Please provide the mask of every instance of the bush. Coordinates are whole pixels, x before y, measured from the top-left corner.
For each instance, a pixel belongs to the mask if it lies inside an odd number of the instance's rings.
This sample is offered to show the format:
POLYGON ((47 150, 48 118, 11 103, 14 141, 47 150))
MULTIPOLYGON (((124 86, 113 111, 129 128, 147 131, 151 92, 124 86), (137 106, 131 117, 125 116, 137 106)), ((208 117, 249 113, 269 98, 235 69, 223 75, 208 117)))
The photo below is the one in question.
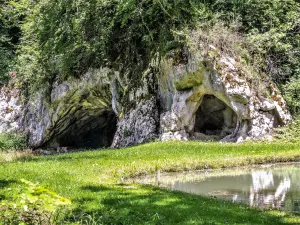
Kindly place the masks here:
POLYGON ((276 142, 276 140, 280 142, 292 143, 299 142, 300 140, 299 134, 300 126, 300 119, 299 115, 297 116, 296 116, 294 120, 288 124, 288 126, 281 127, 276 129, 275 132, 274 136, 275 140, 276 142))
POLYGON ((7 133, 5 134, 0 134, 0 149, 5 150, 21 150, 27 148, 27 135, 23 134, 13 133, 7 133))
POLYGON ((299 55, 300 48, 299 44, 300 26, 299 16, 300 12, 300 4, 293 0, 163 0, 129 0, 125 1, 113 0, 90 0, 51 0, 45 1, 7 0, 11 14, 21 24, 22 34, 17 60, 18 72, 26 83, 25 88, 30 87, 33 91, 45 84, 51 84, 55 79, 64 80, 71 76, 80 76, 91 67, 98 68, 104 66, 120 71, 122 76, 126 76, 129 85, 135 85, 140 79, 143 70, 148 67, 152 57, 159 55, 162 56, 171 50, 182 47, 183 43, 174 37, 174 32, 187 27, 191 29, 197 24, 210 26, 217 21, 222 21, 226 26, 236 22, 240 23, 239 32, 248 39, 252 61, 260 65, 262 74, 268 74, 278 83, 284 83, 299 75, 300 70, 299 55))
POLYGON ((288 104, 290 110, 292 114, 297 115, 299 115, 300 113, 300 79, 293 79, 285 85, 283 86, 284 96, 288 104))
POLYGON ((9 75, 8 72, 13 70, 12 68, 14 67, 15 61, 16 46, 19 41, 20 33, 18 17, 13 16, 13 8, 6 3, 9 1, 1 1, 0 14, 0 56, 1 54, 0 61, 0 83, 7 83, 9 79, 9 75))
POLYGON ((133 76, 140 76, 141 72, 147 67, 153 55, 158 52, 163 53, 180 45, 173 39, 172 30, 195 22, 198 18, 207 17, 205 5, 195 0, 179 0, 173 1, 161 0, 157 1, 149 0, 138 1, 134 0, 123 1, 113 0, 104 1, 100 0, 51 0, 49 1, 40 1, 36 4, 28 5, 23 7, 29 12, 22 27, 24 35, 20 46, 19 65, 20 73, 31 81, 28 85, 35 86, 52 81, 54 79, 64 80, 71 76, 80 76, 89 68, 94 67, 109 66, 127 75, 132 82, 139 81, 133 76))
POLYGON ((256 62, 258 60, 262 68, 262 72, 267 74, 278 84, 287 82, 290 78, 300 76, 300 65, 299 61, 300 51, 300 21, 299 17, 300 11, 300 3, 293 0, 236 0, 232 1, 222 0, 217 1, 209 1, 214 3, 210 4, 217 11, 222 12, 220 18, 224 21, 239 21, 241 24, 240 31, 245 34, 250 44, 249 49, 253 55, 256 62))

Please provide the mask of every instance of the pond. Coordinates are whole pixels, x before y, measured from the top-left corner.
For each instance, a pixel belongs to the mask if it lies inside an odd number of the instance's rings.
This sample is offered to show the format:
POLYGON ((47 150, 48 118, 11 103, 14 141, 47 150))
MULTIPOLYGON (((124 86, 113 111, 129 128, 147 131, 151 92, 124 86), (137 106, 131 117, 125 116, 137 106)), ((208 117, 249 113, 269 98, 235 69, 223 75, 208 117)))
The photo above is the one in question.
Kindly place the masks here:
POLYGON ((243 203, 252 207, 256 207, 264 209, 276 209, 291 212, 296 214, 300 214, 300 163, 284 164, 258 166, 250 168, 242 168, 227 170, 217 170, 166 174, 158 172, 155 176, 146 176, 134 181, 139 183, 155 185, 173 190, 218 198, 231 201, 235 203, 243 203))

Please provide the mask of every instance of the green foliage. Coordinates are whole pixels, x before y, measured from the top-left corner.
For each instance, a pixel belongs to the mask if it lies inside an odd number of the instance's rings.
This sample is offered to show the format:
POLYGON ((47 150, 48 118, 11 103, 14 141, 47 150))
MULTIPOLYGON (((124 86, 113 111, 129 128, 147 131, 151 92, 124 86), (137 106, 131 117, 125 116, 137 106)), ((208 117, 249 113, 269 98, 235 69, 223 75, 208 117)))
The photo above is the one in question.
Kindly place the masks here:
POLYGON ((0 33, 0 56, 1 54, 0 63, 0 81, 1 83, 5 83, 7 82, 9 78, 8 73, 8 68, 10 67, 12 58, 12 51, 8 48, 5 46, 8 42, 9 44, 9 40, 5 34, 4 36, 2 32, 2 36, 0 33))
POLYGON ((212 1, 207 1, 211 9, 218 13, 218 19, 225 22, 229 25, 233 22, 236 23, 240 23, 239 28, 240 32, 247 37, 248 45, 248 49, 251 53, 254 63, 260 64, 261 69, 261 73, 267 73, 273 80, 279 84, 284 83, 292 77, 298 77, 300 72, 299 54, 300 50, 300 21, 299 17, 300 11, 300 3, 293 0, 235 0, 231 1, 223 0, 210 0, 212 1))
POLYGON ((23 184, 22 189, 10 200, 6 200, 0 201, 0 224, 30 224, 34 225, 43 224, 47 225, 54 224, 53 221, 59 219, 58 211, 71 204, 70 200, 62 197, 51 191, 43 187, 23 179, 20 180, 23 184))
POLYGON ((279 84, 284 84, 292 78, 299 77, 300 27, 299 23, 300 6, 299 2, 292 0, 155 0, 53 0, 6 0, 5 5, 4 16, 0 17, 0 21, 8 21, 4 30, 0 30, 1 43, 10 43, 11 36, 15 40, 13 45, 18 44, 18 56, 15 60, 15 50, 10 47, 2 48, 3 55, 2 59, 4 63, 0 68, 6 70, 11 65, 14 59, 17 63, 18 72, 24 83, 24 88, 33 92, 48 83, 50 87, 54 80, 64 80, 70 77, 78 77, 92 67, 97 68, 104 66, 120 71, 122 76, 126 77, 127 89, 131 88, 141 81, 142 71, 149 67, 151 59, 157 55, 161 56, 173 49, 179 49, 187 42, 183 35, 178 35, 184 28, 193 29, 197 26, 210 28, 219 20, 226 26, 237 25, 236 29, 247 41, 248 61, 256 65, 259 69, 258 73, 263 76, 268 75, 279 84), (22 37, 17 31, 20 27, 22 31, 22 37))
POLYGON ((290 111, 295 115, 299 115, 300 113, 300 79, 292 79, 292 80, 287 83, 287 84, 283 86, 283 88, 285 99, 287 102, 289 106, 290 111))
POLYGON ((15 58, 17 46, 21 33, 19 26, 20 24, 21 16, 15 10, 13 5, 11 5, 11 2, 7 0, 2 0, 0 3, 0 56, 1 54, 0 61, 0 83, 6 83, 10 77, 8 71, 15 71, 15 58))
POLYGON ((299 113, 298 116, 291 122, 286 126, 278 128, 275 131, 274 140, 283 143, 294 143, 299 141, 300 120, 299 113))
POLYGON ((200 4, 193 0, 186 1, 182 0, 171 1, 161 0, 126 1, 111 0, 107 1, 99 0, 88 1, 82 0, 52 0, 50 1, 41 1, 31 7, 22 28, 24 34, 21 44, 19 66, 20 72, 33 82, 28 82, 33 85, 49 82, 54 79, 65 79, 70 76, 79 76, 91 67, 110 66, 127 75, 129 80, 135 75, 140 74, 142 70, 146 68, 152 56, 158 52, 165 52, 179 45, 173 38, 172 30, 193 22, 196 18, 206 16, 204 8, 201 12, 197 9, 200 4))
POLYGON ((261 58, 260 62, 266 73, 278 84, 287 82, 290 78, 299 76, 300 74, 299 54, 300 50, 300 21, 299 17, 300 11, 300 5, 294 1, 267 0, 263 1, 253 1, 253 4, 245 4, 245 9, 241 12, 247 15, 242 20, 243 28, 249 30, 246 30, 248 34, 248 41, 250 41, 252 53, 261 58))
POLYGON ((27 146, 27 135, 23 134, 15 133, 3 133, 1 134, 0 135, 0 150, 21 150, 26 148, 27 146))
POLYGON ((11 63, 13 53, 11 44, 9 36, 9 30, 6 23, 7 19, 5 17, 5 11, 3 5, 5 4, 0 2, 1 6, 0 11, 0 56, 1 54, 0 61, 0 82, 2 83, 8 80, 8 69, 11 63))
POLYGON ((19 61, 19 71, 30 80, 29 84, 38 86, 43 83, 51 83, 53 79, 65 79, 70 76, 79 76, 91 67, 110 66, 127 76, 133 85, 140 79, 136 79, 148 65, 152 57, 158 52, 162 55, 172 49, 180 47, 183 43, 174 37, 174 30, 180 30, 185 26, 191 27, 196 24, 210 25, 217 19, 230 24, 234 21, 238 21, 241 25, 240 30, 247 35, 251 44, 250 48, 253 55, 263 64, 262 66, 272 77, 280 82, 284 81, 299 72, 299 65, 297 58, 299 51, 299 4, 292 0, 246 0, 225 1, 221 0, 198 1, 194 0, 144 0, 140 1, 132 0, 94 0, 90 1, 80 0, 54 0, 48 1, 42 0, 35 3, 30 3, 31 1, 22 0, 14 4, 22 16, 25 10, 27 15, 22 26, 23 34, 20 50, 19 61), (267 64, 263 63, 267 60, 267 64))

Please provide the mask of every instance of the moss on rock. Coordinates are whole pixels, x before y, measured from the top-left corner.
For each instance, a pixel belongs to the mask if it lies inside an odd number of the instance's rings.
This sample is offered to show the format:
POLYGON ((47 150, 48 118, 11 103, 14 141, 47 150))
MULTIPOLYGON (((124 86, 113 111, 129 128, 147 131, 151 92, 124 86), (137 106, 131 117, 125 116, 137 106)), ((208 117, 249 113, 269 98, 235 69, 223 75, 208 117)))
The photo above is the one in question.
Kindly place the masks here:
POLYGON ((178 90, 183 90, 191 88, 196 86, 200 86, 202 84, 205 74, 205 68, 201 66, 199 69, 193 72, 187 73, 182 78, 175 81, 175 88, 178 90))
POLYGON ((55 145, 60 144, 55 141, 60 139, 67 134, 73 131, 69 130, 75 127, 83 129, 88 122, 96 118, 100 118, 103 114, 109 111, 112 111, 111 106, 111 96, 109 86, 106 84, 98 84, 93 86, 89 85, 82 89, 77 89, 73 90, 66 94, 66 96, 61 99, 57 100, 51 104, 50 109, 50 118, 51 124, 47 130, 46 133, 45 143, 48 145, 55 145))

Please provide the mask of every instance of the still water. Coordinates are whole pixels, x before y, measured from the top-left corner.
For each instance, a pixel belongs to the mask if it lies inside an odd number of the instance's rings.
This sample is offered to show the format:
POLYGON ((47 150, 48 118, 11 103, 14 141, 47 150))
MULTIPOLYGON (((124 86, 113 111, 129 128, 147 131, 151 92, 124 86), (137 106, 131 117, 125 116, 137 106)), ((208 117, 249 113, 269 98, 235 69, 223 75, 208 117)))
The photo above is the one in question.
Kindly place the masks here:
POLYGON ((288 211, 293 213, 300 214, 300 163, 296 163, 294 164, 268 165, 250 168, 244 168, 229 170, 206 171, 170 174, 165 174, 158 172, 155 176, 140 178, 138 182, 140 183, 156 185, 174 190, 180 191, 223 199, 238 203, 244 203, 252 207, 256 207, 264 209, 270 208, 288 211))

